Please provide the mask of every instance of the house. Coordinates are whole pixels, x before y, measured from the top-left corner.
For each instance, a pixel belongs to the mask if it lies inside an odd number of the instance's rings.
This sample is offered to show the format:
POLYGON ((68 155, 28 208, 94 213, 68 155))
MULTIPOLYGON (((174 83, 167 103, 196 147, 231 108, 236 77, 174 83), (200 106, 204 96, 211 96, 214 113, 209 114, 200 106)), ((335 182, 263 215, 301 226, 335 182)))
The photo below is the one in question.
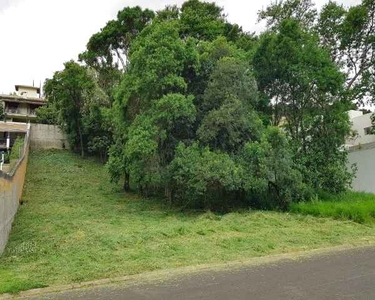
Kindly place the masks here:
POLYGON ((348 139, 346 143, 347 148, 357 147, 355 148, 367 147, 373 143, 375 143, 375 134, 372 133, 373 125, 371 119, 372 113, 367 113, 365 114, 361 111, 356 111, 352 110, 348 112, 351 123, 351 128, 354 134, 354 136, 348 139))
POLYGON ((12 95, 0 95, 0 99, 3 103, 5 118, 6 121, 21 122, 35 122, 36 118, 36 114, 35 109, 40 107, 46 105, 46 100, 41 97, 40 87, 21 85, 15 85, 15 93, 12 95))

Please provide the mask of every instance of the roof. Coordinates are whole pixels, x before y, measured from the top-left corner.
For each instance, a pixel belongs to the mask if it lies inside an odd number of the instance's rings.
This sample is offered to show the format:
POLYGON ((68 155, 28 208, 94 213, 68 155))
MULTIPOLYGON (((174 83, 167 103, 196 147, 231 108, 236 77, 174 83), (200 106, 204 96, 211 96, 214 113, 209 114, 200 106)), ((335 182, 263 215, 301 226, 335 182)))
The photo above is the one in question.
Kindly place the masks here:
POLYGON ((25 123, 7 122, 0 121, 0 132, 19 132, 26 133, 27 131, 27 124, 25 123))
POLYGON ((0 95, 0 100, 4 101, 4 102, 23 103, 33 104, 40 105, 44 105, 47 103, 45 99, 44 98, 26 97, 21 96, 17 95, 0 95))
POLYGON ((15 90, 18 91, 20 87, 21 88, 34 89, 38 92, 36 93, 40 93, 40 89, 41 88, 32 86, 24 85, 15 85, 15 90))

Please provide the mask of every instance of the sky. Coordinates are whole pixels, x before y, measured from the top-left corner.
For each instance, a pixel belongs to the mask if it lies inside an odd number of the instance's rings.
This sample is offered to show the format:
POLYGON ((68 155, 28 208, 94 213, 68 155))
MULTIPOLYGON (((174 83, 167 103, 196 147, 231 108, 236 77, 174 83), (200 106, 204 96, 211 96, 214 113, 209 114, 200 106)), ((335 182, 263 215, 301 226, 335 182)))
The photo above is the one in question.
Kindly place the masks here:
MULTIPOLYGON (((52 77, 54 72, 63 69, 63 63, 71 59, 77 59, 79 53, 83 52, 90 36, 105 26, 106 22, 116 17, 117 11, 127 6, 139 6, 156 10, 162 9, 168 4, 181 4, 184 0, 0 0, 0 93, 7 94, 14 91, 14 84, 32 85, 34 81, 35 86, 43 85, 44 79, 52 77)), ((272 0, 216 0, 215 2, 224 9, 229 21, 241 25, 245 31, 256 32, 262 31, 264 24, 257 24, 257 12, 268 5, 272 0)), ((337 0, 347 6, 356 4, 361 0, 337 0)), ((318 9, 329 0, 315 0, 318 9)))

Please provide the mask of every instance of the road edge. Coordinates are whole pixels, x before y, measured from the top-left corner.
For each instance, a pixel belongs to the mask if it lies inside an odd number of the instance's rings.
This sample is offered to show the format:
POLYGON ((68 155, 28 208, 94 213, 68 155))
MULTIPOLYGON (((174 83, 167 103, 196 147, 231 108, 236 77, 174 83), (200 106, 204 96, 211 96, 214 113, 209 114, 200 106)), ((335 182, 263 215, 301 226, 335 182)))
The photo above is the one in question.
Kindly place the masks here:
POLYGON ((311 250, 291 252, 280 254, 259 257, 255 257, 250 259, 211 264, 203 264, 192 266, 164 270, 152 271, 139 274, 94 280, 85 282, 60 285, 53 285, 48 287, 33 289, 14 294, 0 294, 0 300, 19 299, 58 293, 89 288, 109 287, 115 285, 131 286, 168 280, 184 276, 212 271, 235 270, 247 267, 272 264, 286 261, 306 259, 318 256, 330 255, 351 250, 359 250, 369 248, 374 246, 375 242, 371 241, 364 244, 349 244, 331 247, 321 248, 311 250))

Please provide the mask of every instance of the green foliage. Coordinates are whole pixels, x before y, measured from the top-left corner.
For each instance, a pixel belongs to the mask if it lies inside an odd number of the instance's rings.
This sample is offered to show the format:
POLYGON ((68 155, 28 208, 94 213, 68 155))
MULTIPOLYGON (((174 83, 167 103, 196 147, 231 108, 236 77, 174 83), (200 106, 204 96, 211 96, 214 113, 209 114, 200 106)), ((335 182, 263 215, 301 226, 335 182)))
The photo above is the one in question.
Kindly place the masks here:
MULTIPOLYGON (((289 0, 274 2, 259 13, 259 20, 267 20, 267 30, 259 36, 245 32, 239 25, 230 23, 218 5, 197 0, 188 0, 180 6, 169 6, 156 13, 136 7, 126 7, 118 13, 117 17, 90 38, 85 52, 79 58, 88 66, 81 66, 71 61, 46 84, 46 92, 59 113, 58 122, 70 136, 77 149, 99 155, 104 162, 109 151, 108 168, 113 182, 123 179, 125 191, 132 189, 148 196, 163 195, 173 204, 225 210, 230 207, 251 205, 263 208, 287 209, 291 203, 309 199, 318 192, 341 193, 350 186, 355 170, 347 169, 347 152, 341 149, 351 131, 347 112, 352 106, 351 100, 356 99, 358 103, 375 95, 373 55, 375 38, 372 29, 375 13, 373 0, 364 0, 360 4, 347 9, 331 1, 318 13, 311 0, 289 0)), ((42 112, 44 118, 49 122, 48 112, 42 112)))
POLYGON ((361 105, 369 100, 373 102, 373 93, 371 93, 375 79, 375 71, 373 61, 374 60, 375 38, 374 24, 375 18, 375 2, 372 0, 364 0, 359 4, 351 7, 347 10, 334 3, 329 4, 324 7, 320 16, 319 34, 321 35, 324 45, 328 48, 332 55, 332 59, 340 66, 345 75, 345 96, 356 104, 361 105))
POLYGON ((199 40, 213 40, 219 36, 223 35, 224 31, 224 16, 222 12, 222 8, 218 7, 215 3, 202 2, 198 0, 188 0, 182 5, 181 12, 180 20, 181 26, 181 34, 185 37, 189 36, 195 38, 199 40))
POLYGON ((65 69, 62 71, 55 72, 53 78, 46 81, 44 89, 46 96, 53 106, 54 105, 59 112, 60 124, 63 129, 68 135, 72 146, 79 148, 83 157, 85 152, 84 138, 83 117, 86 104, 94 88, 94 84, 85 67, 81 66, 73 61, 70 61, 64 64, 65 69))
POLYGON ((59 112, 53 104, 49 104, 46 106, 42 106, 36 109, 37 120, 36 121, 37 123, 44 124, 56 125, 59 124, 59 112))
POLYGON ((275 1, 270 4, 266 9, 261 10, 258 14, 258 21, 267 20, 267 24, 268 28, 274 29, 278 29, 282 22, 287 19, 292 19, 296 21, 304 27, 309 28, 313 26, 316 19, 317 11, 314 4, 311 0, 286 0, 284 1, 275 1))
POLYGON ((260 89, 268 97, 274 100, 273 113, 273 123, 278 126, 283 120, 283 126, 292 140, 294 156, 294 161, 298 163, 304 175, 304 182, 316 189, 322 188, 334 192, 344 191, 350 184, 353 175, 347 169, 347 153, 340 150, 350 132, 350 125, 346 111, 350 108, 349 104, 339 96, 343 85, 343 77, 324 49, 320 47, 315 36, 301 28, 295 20, 285 20, 280 25, 278 33, 269 33, 263 36, 257 53, 254 58, 254 64, 260 89))
POLYGON ((261 207, 275 207, 286 209, 291 202, 307 199, 317 190, 340 192, 350 185, 352 173, 346 170, 347 154, 339 150, 349 132, 348 116, 344 113, 348 106, 340 97, 344 81, 343 76, 316 35, 309 30, 316 21, 316 11, 310 1, 288 1, 263 12, 263 18, 269 18, 272 30, 264 34, 259 41, 252 35, 244 33, 239 26, 226 21, 221 9, 214 4, 192 0, 183 4, 181 9, 173 5, 158 13, 154 22, 146 26, 130 45, 128 68, 117 91, 114 112, 116 119, 115 145, 111 149, 111 155, 108 165, 112 178, 117 180, 124 176, 126 186, 148 195, 164 194, 171 203, 221 209, 235 205, 257 204, 261 207), (286 135, 273 128, 266 128, 271 123, 278 126, 283 119, 286 135), (331 161, 321 168, 324 157, 330 157, 331 161), (229 179, 235 173, 238 178, 229 179))
POLYGON ((230 192, 238 190, 241 186, 241 182, 242 178, 241 174, 242 170, 228 154, 212 152, 208 147, 202 148, 196 143, 191 146, 187 147, 183 144, 178 145, 176 149, 175 157, 170 166, 170 172, 172 179, 173 195, 175 199, 186 206, 199 207, 207 207, 213 209, 223 209, 224 205, 223 201, 229 201, 230 192))
POLYGON ((302 176, 298 169, 298 165, 294 163, 292 156, 292 152, 286 136, 276 127, 268 127, 259 143, 247 143, 241 152, 239 160, 244 167, 243 184, 243 188, 254 197, 253 204, 261 208, 277 208, 285 210, 291 202, 296 202, 310 197, 308 187, 303 181, 302 176))
POLYGON ((201 124, 198 129, 197 134, 202 143, 209 146, 213 149, 229 152, 236 152, 247 141, 259 139, 262 128, 262 123, 253 108, 257 106, 257 88, 255 80, 250 71, 249 67, 246 63, 233 59, 222 59, 218 63, 211 75, 210 80, 203 96, 203 100, 200 106, 200 114, 201 124))
POLYGON ((18 136, 15 141, 12 147, 11 152, 9 156, 9 160, 12 162, 17 161, 22 157, 24 144, 24 138, 18 136))

